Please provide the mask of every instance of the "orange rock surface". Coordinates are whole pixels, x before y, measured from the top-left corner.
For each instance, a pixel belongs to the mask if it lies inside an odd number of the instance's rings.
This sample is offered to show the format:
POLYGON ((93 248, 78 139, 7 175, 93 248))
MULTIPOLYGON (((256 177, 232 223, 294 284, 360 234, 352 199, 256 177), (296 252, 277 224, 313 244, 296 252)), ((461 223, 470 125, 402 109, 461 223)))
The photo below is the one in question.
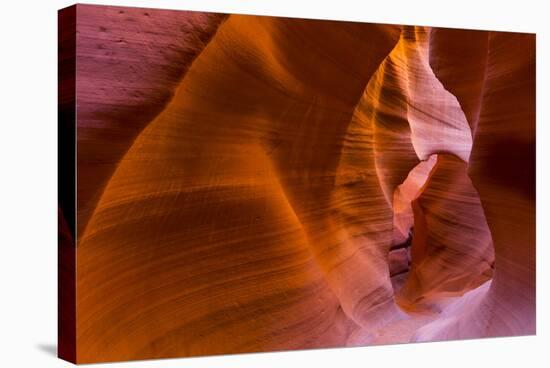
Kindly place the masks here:
POLYGON ((535 35, 360 23, 78 5, 76 30, 77 173, 77 215, 76 238, 76 307, 75 360, 79 363, 467 338, 531 334, 535 333, 535 35))

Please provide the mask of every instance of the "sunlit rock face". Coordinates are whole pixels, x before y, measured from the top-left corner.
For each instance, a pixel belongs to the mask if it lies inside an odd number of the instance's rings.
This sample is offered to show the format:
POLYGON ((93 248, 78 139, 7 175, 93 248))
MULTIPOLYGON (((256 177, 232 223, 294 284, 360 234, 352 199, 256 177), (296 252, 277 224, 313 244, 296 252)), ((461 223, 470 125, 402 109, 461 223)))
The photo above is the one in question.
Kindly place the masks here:
POLYGON ((535 333, 535 35, 269 17, 78 5, 76 28, 77 176, 77 234, 63 226, 63 238, 76 240, 76 361, 84 363, 108 361, 412 342, 535 333))

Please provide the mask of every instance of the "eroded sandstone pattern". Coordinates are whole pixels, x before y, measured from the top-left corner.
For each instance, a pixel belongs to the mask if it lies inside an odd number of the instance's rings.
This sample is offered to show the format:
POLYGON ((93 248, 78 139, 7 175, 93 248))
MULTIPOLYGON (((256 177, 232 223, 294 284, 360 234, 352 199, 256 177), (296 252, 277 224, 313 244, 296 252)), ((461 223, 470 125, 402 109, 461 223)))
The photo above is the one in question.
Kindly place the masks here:
POLYGON ((362 345, 535 334, 535 35, 523 34, 266 17, 79 5, 77 9, 76 85, 77 103, 78 191, 76 285, 76 353, 78 362, 87 362, 362 345))

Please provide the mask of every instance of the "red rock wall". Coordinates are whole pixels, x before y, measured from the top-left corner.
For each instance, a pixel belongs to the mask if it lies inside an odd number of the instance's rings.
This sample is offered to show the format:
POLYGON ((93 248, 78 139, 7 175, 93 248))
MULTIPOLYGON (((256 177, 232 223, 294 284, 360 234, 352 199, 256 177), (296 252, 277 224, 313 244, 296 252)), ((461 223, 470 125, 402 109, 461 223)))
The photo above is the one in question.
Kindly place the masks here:
POLYGON ((535 333, 534 182, 534 35, 268 17, 77 5, 77 157, 76 362, 92 362, 421 341, 535 333))

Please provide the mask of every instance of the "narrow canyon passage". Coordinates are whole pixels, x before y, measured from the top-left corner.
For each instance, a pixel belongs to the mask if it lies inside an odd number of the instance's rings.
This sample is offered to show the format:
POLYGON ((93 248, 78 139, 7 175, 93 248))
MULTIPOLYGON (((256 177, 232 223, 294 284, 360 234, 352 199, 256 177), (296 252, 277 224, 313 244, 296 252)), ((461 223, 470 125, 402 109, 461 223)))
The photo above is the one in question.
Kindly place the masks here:
POLYGON ((174 21, 178 31, 134 37, 115 28, 147 17, 150 28, 164 24, 165 11, 120 13, 117 7, 103 14, 93 6, 80 14, 105 24, 94 38, 86 21, 79 36, 87 46, 79 49, 82 101, 79 118, 79 163, 80 201, 77 270, 77 317, 78 359, 83 362, 380 344, 534 333, 534 166, 524 163, 534 159, 534 40, 521 34, 254 16, 183 13, 174 21), (130 56, 144 46, 148 36, 166 51, 147 65, 130 56), (112 64, 117 67, 95 81, 91 67, 106 70, 112 64), (101 89, 113 72, 119 83, 108 91, 101 89), (116 42, 116 54, 106 55, 100 46, 116 42), (100 64, 88 63, 101 55, 100 64))
POLYGON ((430 156, 429 160, 423 161, 413 169, 407 178, 396 190, 394 197, 394 243, 389 253, 390 267, 390 275, 395 275, 394 288, 402 308, 411 310, 437 308, 447 298, 460 296, 486 282, 492 278, 494 266, 494 252, 492 240, 478 194, 467 176, 465 163, 453 156, 440 154, 430 156))

